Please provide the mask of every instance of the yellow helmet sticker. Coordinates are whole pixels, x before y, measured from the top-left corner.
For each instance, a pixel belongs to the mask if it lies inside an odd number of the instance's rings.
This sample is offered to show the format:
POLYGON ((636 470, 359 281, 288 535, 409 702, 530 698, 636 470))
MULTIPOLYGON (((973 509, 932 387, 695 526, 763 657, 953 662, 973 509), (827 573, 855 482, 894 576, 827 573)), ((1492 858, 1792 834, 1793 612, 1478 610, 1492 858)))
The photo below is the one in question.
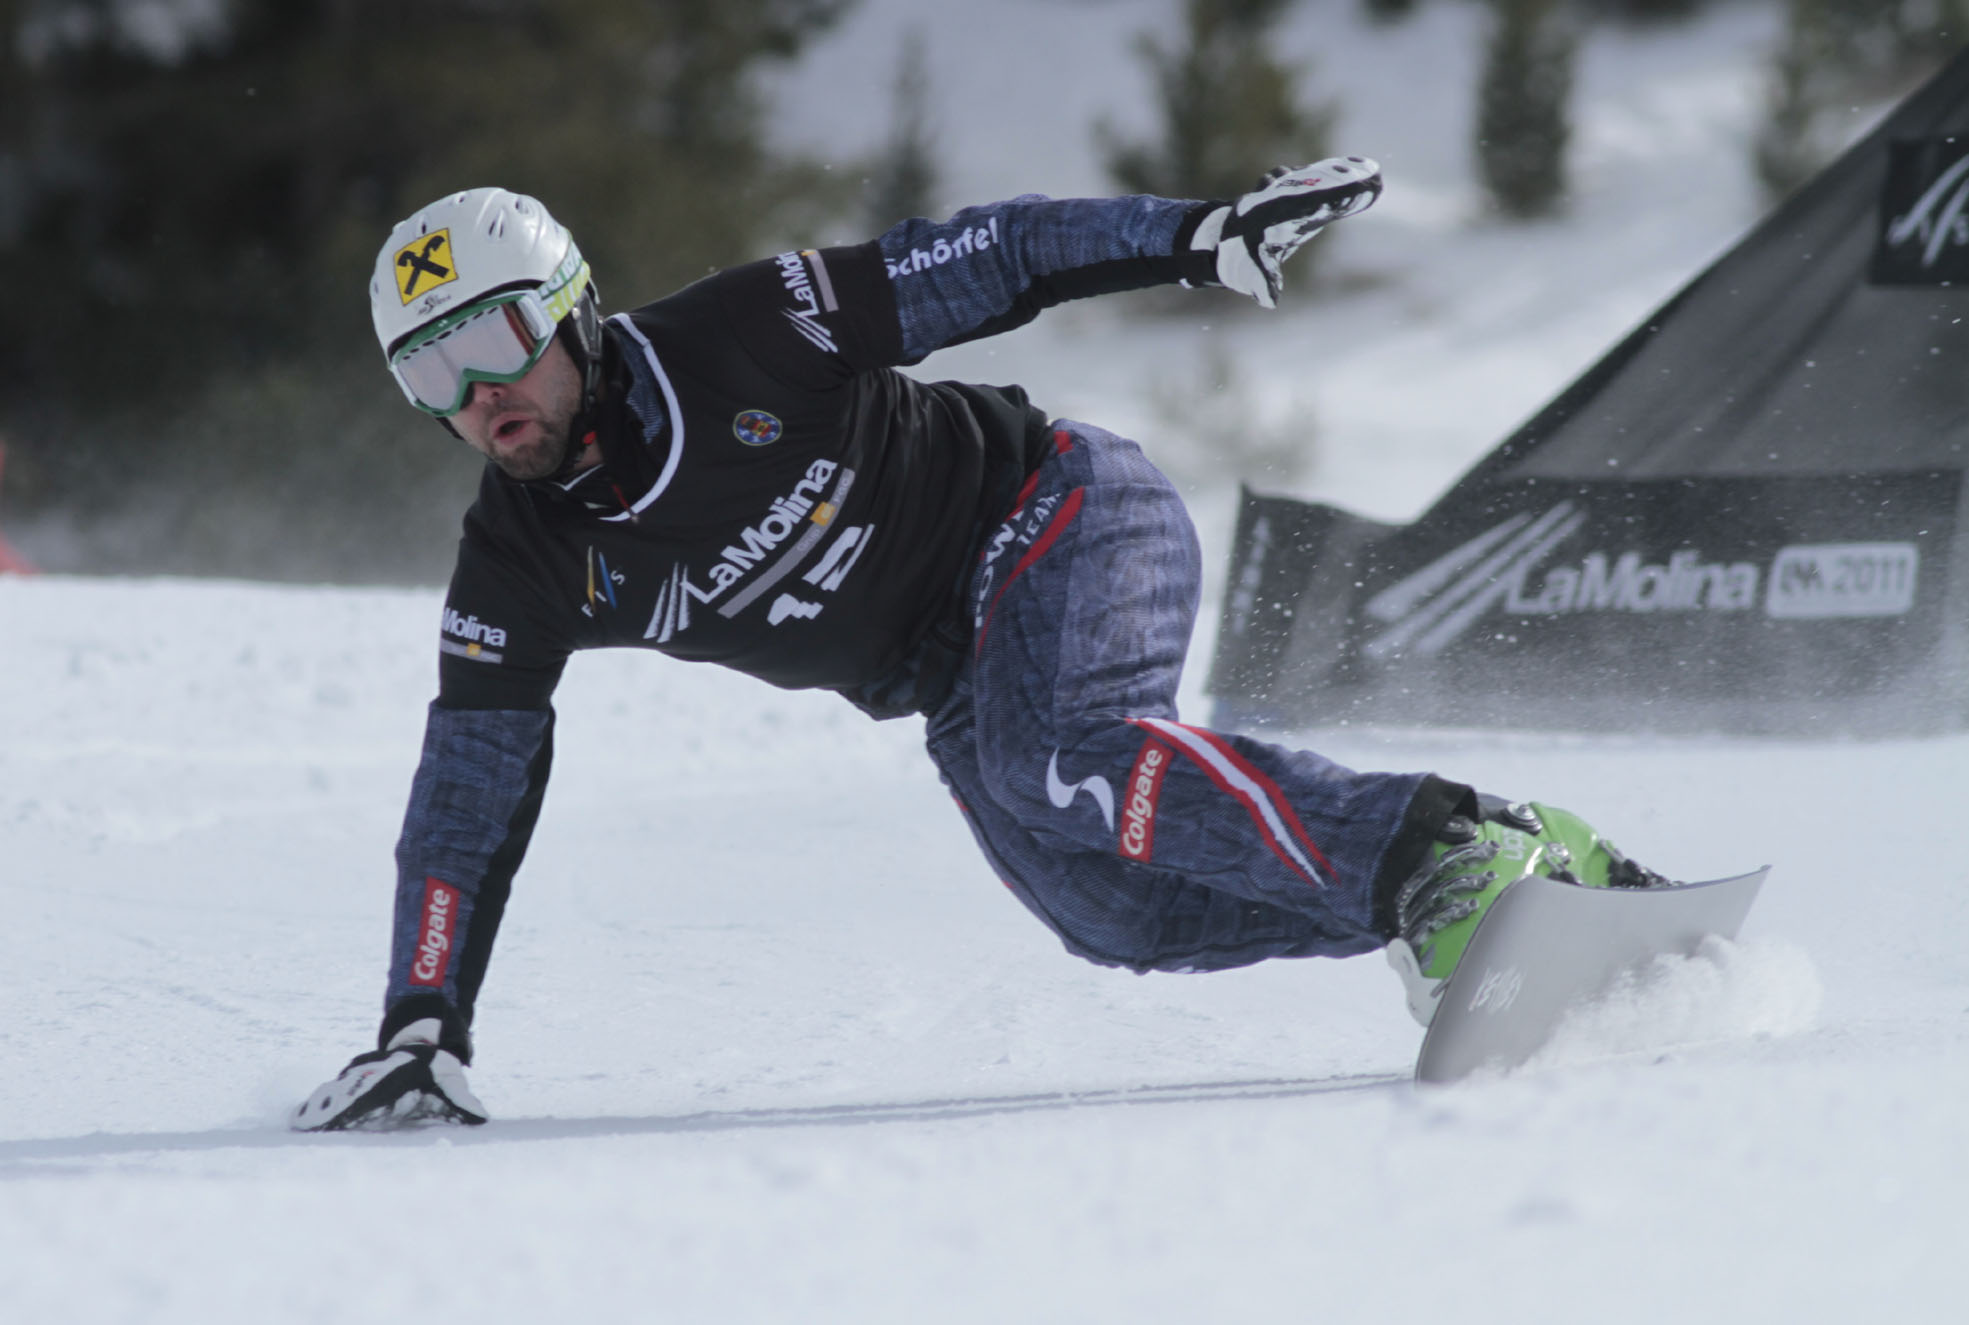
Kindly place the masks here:
POLYGON ((457 279, 447 227, 418 237, 398 250, 394 259, 401 302, 407 305, 415 298, 441 285, 457 279))

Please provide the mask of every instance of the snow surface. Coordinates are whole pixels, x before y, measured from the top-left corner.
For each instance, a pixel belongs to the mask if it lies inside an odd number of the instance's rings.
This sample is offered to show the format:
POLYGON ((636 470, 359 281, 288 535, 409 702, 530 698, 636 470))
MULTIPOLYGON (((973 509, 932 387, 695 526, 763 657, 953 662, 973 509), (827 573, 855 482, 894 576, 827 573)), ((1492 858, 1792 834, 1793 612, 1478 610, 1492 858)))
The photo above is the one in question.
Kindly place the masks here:
MULTIPOLYGON (((1420 1037, 1379 957, 1145 979, 1077 963, 995 883, 919 752, 919 723, 869 724, 842 703, 629 653, 578 657, 561 692, 558 773, 481 1002, 475 1087, 497 1122, 393 1137, 292 1137, 283 1113, 369 1039, 378 1010, 395 837, 433 678, 438 592, 0 577, 0 1320, 37 1322, 456 1321, 1562 1321, 1958 1319, 1969 1149, 1954 1088, 1969 1082, 1968 822, 1959 801, 1969 739, 1805 745, 1347 728, 1302 737, 1356 767, 1421 768, 1578 808, 1653 867, 1688 876, 1777 867, 1741 941, 1677 963, 1575 1022, 1540 1065, 1510 1077, 1418 1092, 1405 1079, 1420 1037)), ((1527 232, 1484 223, 1472 201, 1458 107, 1474 75, 1475 7, 1433 5, 1406 28, 1361 30, 1338 4, 1306 4, 1292 29, 1305 54, 1348 85, 1347 137, 1390 167, 1384 204, 1333 238, 1335 267, 1367 275, 1323 303, 1214 325, 1063 308, 1020 335, 937 358, 925 371, 1028 380, 1042 401, 1160 442, 1191 488, 1217 565, 1233 482, 1142 401, 1145 383, 1226 344, 1254 417, 1316 417, 1319 455, 1296 489, 1403 518, 1753 219, 1742 163, 1772 25, 1764 7, 1728 7, 1694 28, 1596 38, 1588 51, 1574 214, 1527 232)), ((965 89, 1043 34, 1056 62, 1017 67, 1030 96, 945 110, 975 193, 1103 191, 1069 126, 1140 95, 1127 35, 1170 4, 935 6, 931 50, 965 89)), ((786 79, 817 135, 859 124, 876 142, 894 37, 919 4, 869 0, 852 26, 786 79), (859 118, 814 89, 862 75, 859 118)))

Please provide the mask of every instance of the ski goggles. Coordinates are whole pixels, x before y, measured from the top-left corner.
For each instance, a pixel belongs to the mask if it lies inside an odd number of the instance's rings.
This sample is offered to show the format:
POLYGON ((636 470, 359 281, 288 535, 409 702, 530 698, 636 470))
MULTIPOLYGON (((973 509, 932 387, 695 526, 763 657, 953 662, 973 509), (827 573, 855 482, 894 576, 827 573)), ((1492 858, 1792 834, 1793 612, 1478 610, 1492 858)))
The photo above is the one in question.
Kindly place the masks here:
POLYGON ((418 330, 390 356, 389 369, 412 404, 437 417, 450 417, 464 407, 474 382, 514 383, 533 369, 552 342, 556 322, 536 289, 501 292, 457 311, 418 330))

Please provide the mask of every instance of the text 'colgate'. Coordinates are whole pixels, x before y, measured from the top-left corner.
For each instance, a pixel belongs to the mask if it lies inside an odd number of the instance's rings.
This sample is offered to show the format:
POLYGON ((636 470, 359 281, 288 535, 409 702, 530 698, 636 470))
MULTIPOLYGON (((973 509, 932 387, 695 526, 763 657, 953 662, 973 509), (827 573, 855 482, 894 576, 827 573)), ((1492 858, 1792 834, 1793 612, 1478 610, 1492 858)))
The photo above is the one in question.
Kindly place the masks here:
POLYGON ((1135 763, 1127 784, 1120 829, 1119 851, 1125 857, 1142 862, 1148 862, 1152 853, 1154 818, 1162 779, 1170 758, 1169 749, 1150 739, 1145 743, 1135 763))
POLYGON ((457 923, 457 889, 435 878, 427 878, 416 956, 411 968, 409 983, 422 986, 441 986, 445 978, 457 923))

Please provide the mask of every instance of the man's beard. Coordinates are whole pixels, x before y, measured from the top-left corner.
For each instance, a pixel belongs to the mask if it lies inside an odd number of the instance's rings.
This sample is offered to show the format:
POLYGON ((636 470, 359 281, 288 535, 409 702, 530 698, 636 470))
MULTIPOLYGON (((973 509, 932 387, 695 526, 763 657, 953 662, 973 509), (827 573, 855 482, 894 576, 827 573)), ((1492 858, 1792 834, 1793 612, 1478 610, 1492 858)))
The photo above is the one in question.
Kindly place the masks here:
POLYGON ((558 473, 565 463, 571 448, 573 417, 539 419, 539 435, 524 447, 496 450, 491 459, 508 476, 521 482, 548 478, 558 473))

